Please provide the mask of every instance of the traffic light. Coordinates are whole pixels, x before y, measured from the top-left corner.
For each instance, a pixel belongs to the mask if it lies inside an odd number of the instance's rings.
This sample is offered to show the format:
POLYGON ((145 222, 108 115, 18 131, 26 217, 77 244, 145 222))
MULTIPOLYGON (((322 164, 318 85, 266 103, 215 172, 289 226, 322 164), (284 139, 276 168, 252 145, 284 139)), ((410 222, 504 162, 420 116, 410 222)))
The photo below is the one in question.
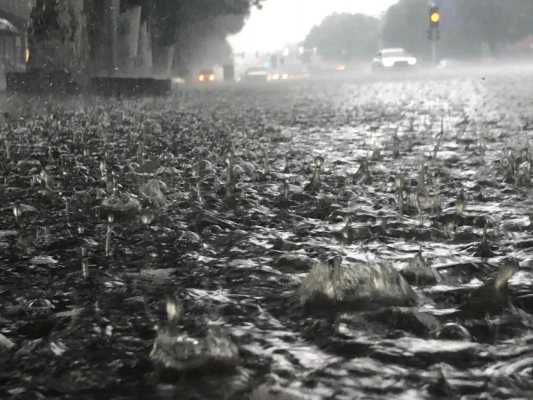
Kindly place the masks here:
POLYGON ((436 5, 432 5, 430 8, 429 17, 429 21, 431 28, 438 28, 441 20, 441 16, 440 9, 436 5))

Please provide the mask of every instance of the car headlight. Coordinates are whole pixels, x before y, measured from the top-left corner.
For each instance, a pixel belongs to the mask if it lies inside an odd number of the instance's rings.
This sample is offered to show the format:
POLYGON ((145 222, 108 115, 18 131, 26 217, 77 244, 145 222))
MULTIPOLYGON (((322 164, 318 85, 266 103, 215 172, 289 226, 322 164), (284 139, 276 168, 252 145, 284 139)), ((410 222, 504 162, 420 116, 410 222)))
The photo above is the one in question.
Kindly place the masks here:
POLYGON ((213 74, 209 75, 209 81, 215 81, 215 76, 216 75, 213 74))
POLYGON ((198 79, 200 82, 204 82, 205 80, 205 76, 203 75, 199 75, 198 79))
POLYGON ((394 61, 390 60, 383 60, 383 66, 387 68, 389 68, 394 66, 394 61))
POLYGON ((285 73, 286 74, 283 74, 281 78, 283 79, 281 80, 288 80, 289 76, 289 75, 285 73))
POLYGON ((416 65, 417 63, 417 59, 415 58, 411 58, 408 60, 408 64, 412 66, 416 65))

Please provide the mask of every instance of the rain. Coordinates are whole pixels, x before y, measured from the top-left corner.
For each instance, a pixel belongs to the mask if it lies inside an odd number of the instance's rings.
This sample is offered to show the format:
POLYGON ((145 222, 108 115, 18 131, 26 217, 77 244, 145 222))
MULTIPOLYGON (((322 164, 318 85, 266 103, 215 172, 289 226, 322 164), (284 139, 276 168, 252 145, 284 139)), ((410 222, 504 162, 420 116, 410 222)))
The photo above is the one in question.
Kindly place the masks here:
POLYGON ((314 26, 296 22, 303 5, 283 8, 277 0, 247 1, 34 0, 0 2, 0 399, 293 399, 527 399, 533 397, 533 169, 532 30, 533 7, 526 1, 382 1, 380 6, 333 1, 329 8, 308 5, 314 26), (280 22, 278 35, 252 33, 281 13, 294 21, 294 29, 280 22))

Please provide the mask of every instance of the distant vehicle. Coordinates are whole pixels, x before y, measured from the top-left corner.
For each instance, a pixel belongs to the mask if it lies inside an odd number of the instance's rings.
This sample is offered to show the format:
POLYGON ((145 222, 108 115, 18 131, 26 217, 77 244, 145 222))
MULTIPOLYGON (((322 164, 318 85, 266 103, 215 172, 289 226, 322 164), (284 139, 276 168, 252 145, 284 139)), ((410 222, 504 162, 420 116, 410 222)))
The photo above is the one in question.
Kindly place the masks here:
POLYGON ((268 69, 261 67, 253 67, 246 70, 242 78, 242 82, 266 82, 271 80, 272 75, 268 69))
POLYGON ((215 72, 211 69, 207 69, 200 71, 200 72, 197 77, 197 81, 201 83, 207 83, 214 82, 216 81, 216 77, 215 72))
POLYGON ((338 64, 335 66, 335 70, 338 72, 342 72, 346 71, 347 68, 345 64, 338 64))
POLYGON ((437 67, 439 69, 446 69, 451 68, 464 67, 468 65, 458 60, 452 59, 442 59, 438 62, 437 67))
POLYGON ((299 68, 298 69, 288 66, 282 70, 273 70, 263 67, 252 67, 245 71, 241 78, 242 82, 254 83, 265 82, 273 82, 295 80, 299 80, 308 78, 309 74, 306 70, 299 68))
POLYGON ((383 49, 378 52, 372 62, 372 67, 373 71, 379 71, 399 69, 414 68, 417 64, 417 58, 412 55, 402 48, 391 48, 389 49, 383 49))
POLYGON ((186 84, 186 80, 180 77, 173 77, 172 80, 172 84, 176 86, 182 85, 186 84))
POLYGON ((287 80, 289 79, 289 74, 285 72, 273 71, 275 72, 270 72, 267 78, 268 81, 272 81, 287 80))

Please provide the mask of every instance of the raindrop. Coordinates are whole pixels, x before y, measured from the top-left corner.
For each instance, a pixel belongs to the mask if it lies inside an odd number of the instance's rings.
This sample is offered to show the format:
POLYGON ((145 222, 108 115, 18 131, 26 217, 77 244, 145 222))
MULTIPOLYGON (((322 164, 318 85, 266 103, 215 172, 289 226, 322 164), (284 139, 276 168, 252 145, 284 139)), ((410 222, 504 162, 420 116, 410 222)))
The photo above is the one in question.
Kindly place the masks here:
POLYGON ((83 247, 81 249, 81 258, 82 273, 83 279, 88 279, 89 275, 89 267, 87 253, 87 248, 83 247))

